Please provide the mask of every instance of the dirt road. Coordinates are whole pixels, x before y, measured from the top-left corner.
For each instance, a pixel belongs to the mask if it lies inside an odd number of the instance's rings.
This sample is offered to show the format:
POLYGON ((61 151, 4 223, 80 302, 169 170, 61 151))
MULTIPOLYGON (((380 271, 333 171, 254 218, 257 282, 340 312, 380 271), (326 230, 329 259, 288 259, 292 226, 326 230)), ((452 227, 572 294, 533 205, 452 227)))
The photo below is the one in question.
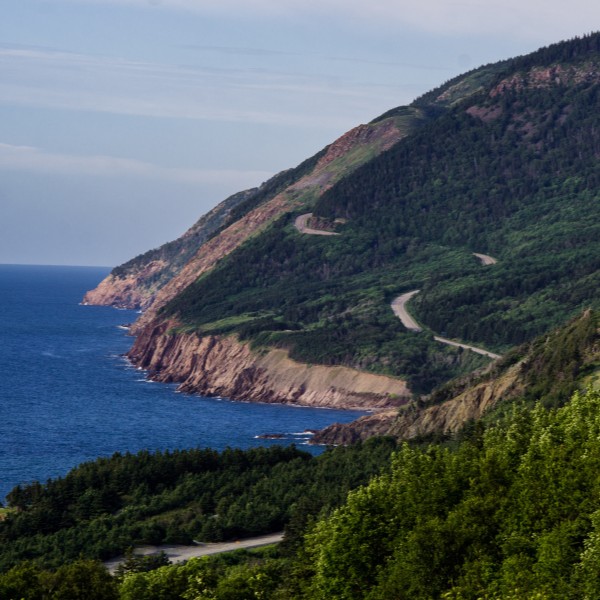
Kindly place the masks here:
POLYGON ((308 221, 312 215, 312 213, 307 213, 302 215, 301 215, 296 218, 294 224, 296 228, 300 233, 312 235, 322 235, 326 236, 339 235, 339 233, 322 230, 314 229, 307 226, 308 221))
MULTIPOLYGON (((280 542, 284 538, 282 533, 274 534, 241 540, 234 542, 212 543, 200 544, 192 546, 182 545, 143 546, 135 548, 135 554, 144 555, 158 554, 159 552, 164 551, 172 563, 182 563, 192 558, 233 551, 244 548, 245 549, 256 548, 280 542)), ((123 556, 104 562, 110 573, 114 573, 117 567, 123 559, 123 556)))
MULTIPOLYGON (((423 330, 413 317, 407 312, 406 305, 411 298, 417 294, 421 290, 413 290, 399 296, 392 301, 391 306, 394 313, 408 330, 416 332, 422 332, 423 330)), ((307 223, 313 213, 307 213, 296 217, 294 224, 299 233, 317 235, 338 235, 337 233, 314 229, 307 227, 307 223)), ((492 352, 470 345, 457 342, 438 336, 433 336, 436 341, 452 346, 464 348, 493 359, 497 359, 501 356, 492 352)), ((485 265, 492 265, 497 263, 497 259, 488 255, 477 253, 472 253, 485 265)))

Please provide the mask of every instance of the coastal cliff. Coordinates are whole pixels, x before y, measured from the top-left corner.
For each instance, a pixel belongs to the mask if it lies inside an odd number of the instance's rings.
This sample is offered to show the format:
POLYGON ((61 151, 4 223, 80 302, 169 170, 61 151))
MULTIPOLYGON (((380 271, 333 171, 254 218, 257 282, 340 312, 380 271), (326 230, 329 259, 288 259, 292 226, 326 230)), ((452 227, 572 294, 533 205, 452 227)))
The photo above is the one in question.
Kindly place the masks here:
MULTIPOLYGON (((342 177, 355 169, 366 161, 368 157, 382 153, 408 134, 414 124, 406 125, 393 117, 374 124, 361 125, 349 131, 325 149, 312 168, 292 183, 271 196, 266 196, 261 203, 229 224, 225 223, 222 230, 214 237, 203 243, 188 261, 153 297, 148 309, 133 325, 131 332, 136 335, 156 319, 159 310, 202 275, 214 268, 219 261, 230 254, 253 236, 259 233, 280 216, 309 205, 342 177)), ((416 123, 420 117, 418 111, 413 118, 416 123)))
MULTIPOLYGON (((183 390, 255 400, 317 403, 324 393, 328 406, 339 400, 356 407, 352 394, 369 395, 344 376, 344 383, 326 386, 323 382, 334 369, 309 365, 337 364, 393 374, 408 381, 412 391, 436 396, 410 405, 394 423, 406 435, 427 435, 430 422, 443 432, 477 417, 497 400, 489 386, 462 404, 455 400, 465 389, 440 394, 436 387, 483 365, 472 353, 438 344, 440 339, 461 340, 503 352, 545 333, 586 307, 597 307, 598 206, 597 143, 600 73, 598 35, 471 71, 418 98, 411 106, 394 108, 370 123, 356 127, 294 169, 282 172, 211 221, 210 234, 185 246, 185 259, 172 260, 179 244, 145 254, 114 270, 128 302, 135 303, 134 288, 145 285, 152 295, 130 332, 138 337, 130 356, 137 365, 150 369, 152 378, 179 382, 183 390), (392 315, 389 300, 416 288, 422 290, 412 307, 424 331, 410 331, 392 315), (311 235, 293 220, 312 213, 312 226, 337 236, 311 235), (499 256, 498 266, 489 269, 472 256, 499 256), (288 363, 290 355, 308 364, 288 363), (130 279, 146 268, 140 281, 130 279)), ((543 359, 522 367, 530 374, 529 393, 539 393, 544 367, 543 359)), ((383 409, 391 398, 407 397, 404 390, 375 398, 375 406, 383 409)), ((560 376, 567 379, 581 360, 575 354, 560 376)), ((564 387, 553 392, 552 402, 568 397, 564 387)), ((377 427, 385 428, 380 414, 377 427)))
POLYGON ((179 273, 188 260, 194 255, 198 247, 207 241, 229 217, 233 209, 257 195, 263 187, 268 186, 268 182, 261 187, 239 192, 227 198, 204 215, 180 237, 159 247, 146 252, 113 269, 109 275, 95 288, 87 292, 81 303, 85 305, 113 306, 119 308, 135 309, 140 308, 145 310, 152 302, 158 290, 179 273))
POLYGON ((290 404, 315 407, 362 410, 384 409, 404 405, 412 395, 405 382, 399 379, 367 373, 346 367, 302 364, 290 359, 286 351, 281 349, 255 350, 231 336, 200 335, 194 332, 176 332, 174 322, 164 322, 143 328, 128 355, 133 364, 148 371, 148 376, 153 380, 163 382, 179 382, 179 391, 214 396, 222 396, 237 400, 290 404))
POLYGON ((87 305, 112 306, 116 308, 131 309, 145 309, 153 299, 155 292, 155 288, 148 286, 146 282, 161 274, 167 266, 164 260, 154 260, 134 271, 133 270, 122 276, 118 276, 112 273, 100 282, 96 288, 87 292, 82 300, 82 304, 87 305))

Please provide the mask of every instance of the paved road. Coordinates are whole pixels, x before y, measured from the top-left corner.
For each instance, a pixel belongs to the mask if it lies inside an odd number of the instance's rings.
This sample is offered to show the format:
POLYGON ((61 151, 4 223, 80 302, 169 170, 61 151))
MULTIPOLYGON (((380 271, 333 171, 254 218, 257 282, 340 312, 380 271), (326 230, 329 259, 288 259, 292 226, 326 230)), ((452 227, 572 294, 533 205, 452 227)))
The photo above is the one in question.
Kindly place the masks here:
POLYGON ((301 215, 296 218, 294 224, 296 228, 300 233, 314 235, 322 235, 326 236, 339 235, 339 233, 322 230, 314 229, 307 226, 308 221, 312 215, 312 213, 307 213, 302 215, 301 215))
MULTIPOLYGON (((391 306, 394 313, 401 321, 404 326, 411 331, 419 332, 424 331, 409 313, 406 308, 406 303, 421 290, 414 290, 401 295, 392 301, 391 306)), ((493 359, 501 358, 501 356, 481 348, 476 347, 471 345, 453 341, 439 336, 434 336, 434 339, 439 342, 456 347, 464 348, 493 359)))
POLYGON ((391 307, 394 313, 401 321, 404 326, 411 331, 420 332, 423 330, 408 312, 405 306, 410 299, 421 290, 414 290, 401 295, 394 299, 391 304, 391 307))
MULTIPOLYGON (((255 548, 281 542, 283 538, 283 533, 274 534, 241 540, 235 542, 213 543, 200 544, 192 546, 180 545, 143 546, 135 548, 135 554, 144 555, 158 554, 159 552, 164 551, 172 563, 179 563, 184 562, 194 557, 198 557, 234 551, 242 548, 247 549, 255 548)), ((104 563, 110 572, 113 574, 117 567, 123 559, 123 557, 118 557, 104 563)))
POLYGON ((495 359, 501 358, 501 356, 483 349, 470 345, 453 341, 446 338, 443 338, 438 336, 434 336, 435 340, 442 343, 453 346, 468 349, 474 352, 479 354, 484 355, 490 358, 495 359))
MULTIPOLYGON (((399 296, 392 301, 391 306, 394 313, 401 321, 404 326, 409 330, 416 332, 422 332, 423 330, 413 317, 407 312, 406 305, 410 299, 421 290, 414 290, 399 296)), ((309 228, 307 225, 308 220, 312 215, 312 213, 307 213, 297 217, 294 224, 296 228, 300 233, 316 235, 338 235, 337 233, 309 228)), ((456 347, 464 348, 493 359, 501 358, 501 356, 478 347, 453 341, 439 336, 434 336, 434 339, 439 342, 456 347)), ((497 263, 497 259, 488 255, 477 253, 472 253, 485 265, 492 265, 497 263)))
POLYGON ((492 265, 497 263, 497 259, 488 255, 483 254, 479 253, 473 253, 473 255, 477 257, 482 263, 484 265, 492 265))

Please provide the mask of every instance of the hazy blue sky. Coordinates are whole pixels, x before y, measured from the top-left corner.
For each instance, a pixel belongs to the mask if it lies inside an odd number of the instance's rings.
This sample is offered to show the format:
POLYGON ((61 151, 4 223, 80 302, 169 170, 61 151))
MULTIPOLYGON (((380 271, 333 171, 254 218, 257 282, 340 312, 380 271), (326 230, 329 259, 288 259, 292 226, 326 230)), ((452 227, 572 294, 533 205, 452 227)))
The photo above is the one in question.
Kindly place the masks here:
POLYGON ((352 127, 416 97, 462 71, 597 29, 600 22, 600 3, 589 0, 468 0, 461 2, 443 0, 3 0, 0 15, 0 263, 116 265, 141 252, 178 236, 202 214, 231 193, 257 185, 278 171, 296 165, 352 127))

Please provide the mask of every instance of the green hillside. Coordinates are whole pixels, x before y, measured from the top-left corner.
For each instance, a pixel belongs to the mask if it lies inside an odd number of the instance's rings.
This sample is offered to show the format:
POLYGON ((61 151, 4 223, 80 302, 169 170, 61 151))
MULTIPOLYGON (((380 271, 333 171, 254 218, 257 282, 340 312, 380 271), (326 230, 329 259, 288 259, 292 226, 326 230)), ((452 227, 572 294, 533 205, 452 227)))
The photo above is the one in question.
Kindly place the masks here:
MULTIPOLYGON (((509 600, 597 598, 600 587, 598 576, 598 472, 600 457, 600 393, 591 389, 569 393, 588 384, 598 386, 598 314, 588 313, 505 357, 497 372, 526 357, 520 376, 524 385, 521 396, 508 395, 500 410, 455 435, 428 442, 421 440, 399 446, 390 438, 376 438, 355 446, 333 448, 316 458, 292 448, 214 451, 200 450, 115 455, 78 466, 63 478, 14 488, 0 523, 0 598, 84 597, 129 600, 245 600, 259 597, 268 600, 346 600, 404 598, 428 600, 432 598, 509 600), (190 560, 184 565, 167 565, 166 556, 130 557, 114 579, 93 558, 114 556, 133 544, 235 539, 285 528, 285 538, 277 548, 190 560), (59 588, 64 596, 51 596, 59 588)), ((436 400, 452 392, 446 386, 436 400)))
MULTIPOLYGON (((332 185, 322 194, 299 193, 297 214, 285 214, 224 258, 159 312, 183 331, 239 336, 257 348, 279 346, 306 363, 343 364, 408 378, 413 391, 432 394, 404 406, 415 413, 468 396, 481 407, 487 385, 512 377, 483 419, 442 435, 421 436, 399 446, 392 438, 375 438, 354 446, 332 448, 316 458, 293 448, 202 450, 115 455, 78 466, 63 478, 14 488, 0 512, 0 599, 207 600, 433 600, 594 600, 600 598, 600 372, 598 335, 600 266, 600 34, 594 34, 470 72, 417 99, 412 106, 393 109, 380 118, 405 120, 409 135, 378 156, 344 154, 330 164, 332 185), (165 565, 164 555, 148 559, 131 556, 115 578, 98 562, 139 543, 184 543, 239 538, 283 529, 286 537, 278 547, 191 560, 182 565, 165 565), (503 354, 489 369, 469 373, 490 359, 434 340, 434 334, 472 342, 503 354), (400 294, 420 289, 408 305, 424 331, 407 331, 389 305, 400 294), (307 235, 295 226, 295 216, 312 211, 311 225, 339 235, 307 235), (489 255, 498 262, 484 265, 473 253, 489 255)), ((242 199, 210 225, 211 235, 265 200, 255 194, 242 199)), ((272 182, 285 187, 304 171, 302 165, 272 182)))
POLYGON ((306 540, 310 563, 315 565, 303 598, 348 600, 401 598, 420 599, 442 598, 463 599, 538 599, 597 598, 599 593, 598 478, 600 394, 591 391, 574 397, 566 407, 548 413, 545 409, 515 410, 511 416, 476 438, 464 442, 454 450, 432 446, 425 450, 406 447, 393 460, 392 474, 374 479, 369 486, 349 495, 347 504, 317 526, 306 540))
POLYGON ((195 449, 167 452, 116 453, 111 458, 101 458, 74 468, 63 478, 16 487, 8 495, 9 508, 0 520, 0 573, 28 559, 40 566, 55 568, 83 557, 90 559, 105 559, 124 554, 128 547, 138 544, 192 544, 193 540, 212 542, 256 536, 288 529, 288 543, 293 544, 310 515, 340 505, 350 490, 366 483, 384 467, 397 446, 392 440, 381 439, 348 448, 339 448, 316 457, 292 447, 273 446, 246 450, 228 449, 220 453, 210 449, 195 449))
MULTIPOLYGON (((216 333, 234 333, 259 345, 286 347, 293 357, 305 362, 346 365, 408 378, 414 390, 426 393, 436 384, 484 363, 486 359, 433 342, 432 335, 407 332, 388 307, 394 296, 411 289, 421 289, 411 308, 420 323, 433 333, 470 342, 501 352, 552 328, 586 307, 597 306, 600 280, 600 230, 598 148, 600 120, 599 34, 578 40, 562 43, 525 57, 485 67, 450 82, 415 102, 426 119, 412 134, 339 181, 310 208, 322 223, 337 221, 338 236, 301 235, 293 226, 293 216, 286 215, 235 251, 163 309, 163 316, 177 316, 186 329, 216 333), (473 256, 474 252, 492 255, 498 264, 485 267, 473 256)), ((401 108, 385 115, 402 114, 401 108)))

